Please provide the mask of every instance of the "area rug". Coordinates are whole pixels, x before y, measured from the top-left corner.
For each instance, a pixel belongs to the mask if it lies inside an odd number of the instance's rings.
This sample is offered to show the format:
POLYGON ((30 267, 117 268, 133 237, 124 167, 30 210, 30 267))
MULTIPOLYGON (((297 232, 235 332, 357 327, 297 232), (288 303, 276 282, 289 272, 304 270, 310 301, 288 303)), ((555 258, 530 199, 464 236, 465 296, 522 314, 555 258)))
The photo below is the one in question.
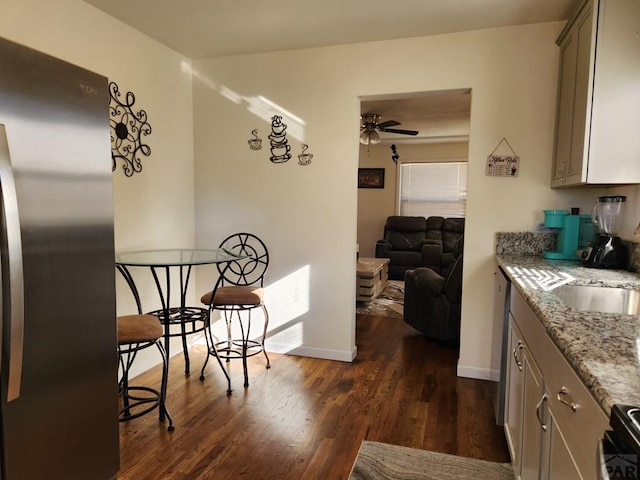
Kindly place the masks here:
POLYGON ((461 479, 478 480, 514 480, 512 464, 485 461, 446 454, 376 442, 363 441, 351 471, 349 480, 415 480, 419 479, 428 480, 457 480, 461 479))
POLYGON ((386 288, 382 291, 378 297, 368 302, 356 302, 356 313, 364 315, 371 315, 401 318, 403 317, 404 281, 390 280, 386 288))

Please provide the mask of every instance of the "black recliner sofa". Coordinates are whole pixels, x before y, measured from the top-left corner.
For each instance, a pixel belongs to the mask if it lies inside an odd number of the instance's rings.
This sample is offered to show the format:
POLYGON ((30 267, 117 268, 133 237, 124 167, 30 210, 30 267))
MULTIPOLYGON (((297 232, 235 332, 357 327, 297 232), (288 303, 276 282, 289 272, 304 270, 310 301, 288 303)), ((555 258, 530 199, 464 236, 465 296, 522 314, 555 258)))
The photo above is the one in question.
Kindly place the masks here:
POLYGON ((404 280, 405 271, 420 267, 428 267, 441 274, 453 261, 452 252, 459 239, 463 237, 465 218, 446 218, 439 216, 422 217, 414 216, 389 216, 385 224, 383 238, 376 243, 375 256, 379 258, 390 258, 388 270, 389 278, 395 280, 404 280))
POLYGON ((430 268, 422 267, 407 271, 405 275, 404 318, 405 322, 429 337, 437 340, 459 344, 460 334, 463 255, 463 238, 459 238, 451 254, 452 261, 440 274, 430 268))

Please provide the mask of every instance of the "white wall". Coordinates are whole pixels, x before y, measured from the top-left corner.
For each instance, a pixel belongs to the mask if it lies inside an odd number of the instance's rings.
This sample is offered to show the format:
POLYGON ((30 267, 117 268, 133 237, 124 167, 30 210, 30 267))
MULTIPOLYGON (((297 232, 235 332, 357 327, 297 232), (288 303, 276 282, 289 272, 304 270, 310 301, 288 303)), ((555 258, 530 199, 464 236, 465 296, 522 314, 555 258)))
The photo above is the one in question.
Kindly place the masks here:
POLYGON ((461 353, 458 373, 479 378, 491 378, 492 274, 495 231, 525 231, 542 219, 542 208, 588 207, 592 196, 589 192, 553 191, 549 188, 555 114, 558 50, 554 41, 563 23, 550 23, 411 39, 194 61, 194 94, 197 244, 203 246, 233 230, 245 228, 261 234, 271 247, 273 255, 270 286, 295 278, 291 288, 271 294, 273 305, 294 307, 291 312, 271 316, 282 333, 277 340, 284 350, 313 355, 347 360, 355 349, 354 261, 356 240, 359 97, 471 87, 472 97, 469 151, 469 173, 461 353), (308 144, 315 158, 309 167, 296 166, 295 159, 286 164, 271 164, 268 151, 250 152, 246 143, 252 129, 258 128, 265 143, 270 124, 254 111, 262 107, 265 119, 282 109, 300 119, 302 136, 296 137, 293 116, 288 117, 293 153, 298 153, 301 141, 308 144), (486 157, 505 136, 521 158, 521 172, 518 178, 491 178, 484 175, 486 157), (308 269, 309 277, 297 276, 301 269, 308 269))
MULTIPOLYGON (((2 0, 2 13, 0 17, 0 36, 36 49, 102 74, 118 84, 122 92, 133 91, 136 97, 135 109, 146 109, 152 132, 147 138, 152 154, 143 160, 143 171, 127 179, 119 166, 113 176, 116 251, 134 250, 158 247, 194 246, 194 230, 192 92, 189 60, 79 0, 2 0)), ((143 306, 147 311, 159 307, 158 296, 146 270, 136 272, 143 295, 143 306)), ((133 313, 135 308, 127 288, 118 274, 118 314, 133 313)), ((157 355, 152 355, 151 363, 156 362, 157 355)), ((138 371, 146 364, 140 361, 138 371)), ((111 153, 105 152, 107 160, 111 153)))

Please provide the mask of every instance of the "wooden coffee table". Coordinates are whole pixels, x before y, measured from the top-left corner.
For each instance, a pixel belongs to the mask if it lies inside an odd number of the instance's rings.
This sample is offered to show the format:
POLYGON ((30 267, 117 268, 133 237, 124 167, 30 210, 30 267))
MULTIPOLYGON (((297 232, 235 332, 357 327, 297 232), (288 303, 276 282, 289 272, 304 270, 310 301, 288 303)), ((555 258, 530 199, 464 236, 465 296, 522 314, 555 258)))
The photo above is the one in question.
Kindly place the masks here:
POLYGON ((389 258, 361 258, 357 261, 356 268, 356 301, 370 301, 377 297, 388 284, 388 270, 389 258))

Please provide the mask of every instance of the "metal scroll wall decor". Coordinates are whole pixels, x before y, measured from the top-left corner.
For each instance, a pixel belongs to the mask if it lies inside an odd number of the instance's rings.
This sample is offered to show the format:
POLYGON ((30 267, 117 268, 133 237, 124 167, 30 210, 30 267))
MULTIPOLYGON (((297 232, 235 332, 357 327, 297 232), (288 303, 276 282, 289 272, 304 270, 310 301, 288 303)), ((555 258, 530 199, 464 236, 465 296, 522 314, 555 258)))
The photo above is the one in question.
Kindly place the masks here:
POLYGON ((133 92, 127 92, 123 100, 119 87, 115 82, 111 82, 109 86, 110 100, 110 115, 112 162, 112 171, 115 171, 117 164, 122 163, 123 171, 127 177, 131 177, 134 173, 141 172, 142 168, 141 155, 149 156, 151 152, 150 146, 143 142, 143 138, 151 134, 151 127, 147 120, 147 114, 145 110, 134 111, 135 97, 133 92))

